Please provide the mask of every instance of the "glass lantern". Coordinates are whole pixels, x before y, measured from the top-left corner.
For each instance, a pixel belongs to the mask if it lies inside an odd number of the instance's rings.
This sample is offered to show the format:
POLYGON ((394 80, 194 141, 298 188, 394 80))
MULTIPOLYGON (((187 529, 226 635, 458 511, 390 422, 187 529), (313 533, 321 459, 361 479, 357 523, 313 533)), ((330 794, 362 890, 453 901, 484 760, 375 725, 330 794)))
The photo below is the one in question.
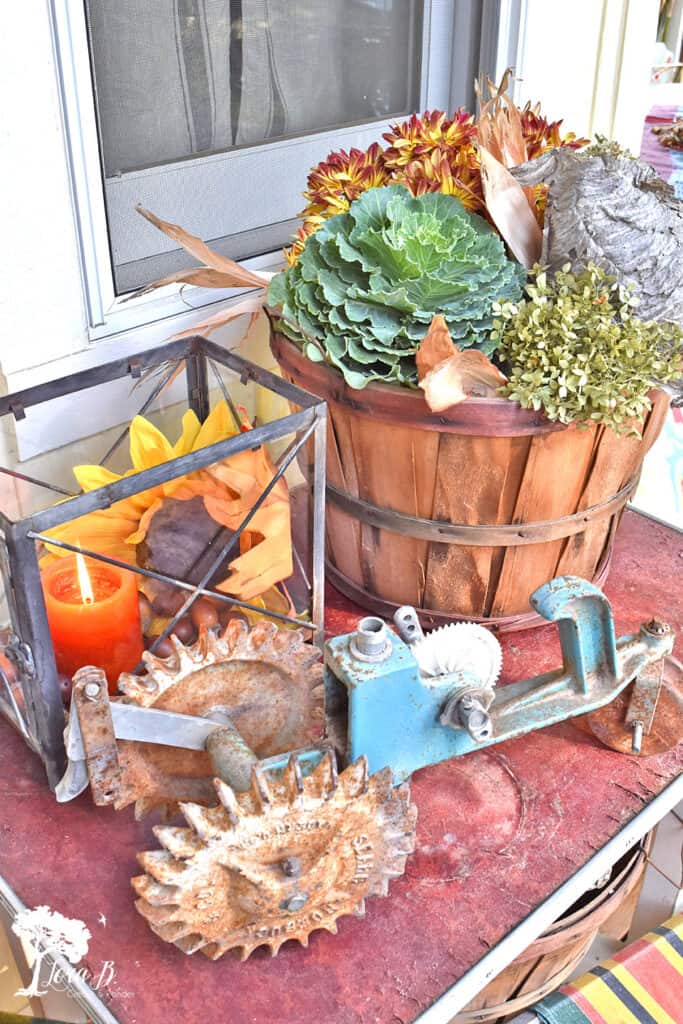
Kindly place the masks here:
MULTIPOLYGON (((51 581, 68 565, 82 558, 87 580, 105 574, 134 575, 138 596, 138 645, 162 656, 170 634, 190 644, 201 626, 222 629, 232 617, 271 619, 280 626, 304 629, 314 642, 322 642, 324 578, 324 507, 326 404, 270 372, 201 337, 191 337, 19 391, 0 399, 0 531, 0 564, 4 585, 0 640, 0 708, 44 762, 52 789, 65 771, 64 706, 70 684, 57 634, 70 627, 53 619, 51 581)), ((86 608, 82 620, 93 627, 74 629, 73 644, 95 642, 97 629, 110 629, 119 612, 89 616, 86 608)), ((79 578, 80 594, 74 601, 91 602, 79 578)), ((145 671, 141 662, 126 671, 145 671)))

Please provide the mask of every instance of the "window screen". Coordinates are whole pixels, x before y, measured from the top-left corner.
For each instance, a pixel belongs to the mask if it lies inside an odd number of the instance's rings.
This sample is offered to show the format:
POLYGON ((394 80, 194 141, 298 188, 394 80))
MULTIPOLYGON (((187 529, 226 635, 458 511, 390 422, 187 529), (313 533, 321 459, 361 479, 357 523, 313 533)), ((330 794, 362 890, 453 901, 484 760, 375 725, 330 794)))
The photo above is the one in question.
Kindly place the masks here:
POLYGON ((293 234, 308 169, 335 147, 366 146, 381 135, 389 119, 420 107, 424 4, 415 0, 86 0, 112 253, 118 292, 127 291, 186 264, 187 258, 133 213, 136 201, 212 242, 219 251, 240 258, 277 248, 293 234))

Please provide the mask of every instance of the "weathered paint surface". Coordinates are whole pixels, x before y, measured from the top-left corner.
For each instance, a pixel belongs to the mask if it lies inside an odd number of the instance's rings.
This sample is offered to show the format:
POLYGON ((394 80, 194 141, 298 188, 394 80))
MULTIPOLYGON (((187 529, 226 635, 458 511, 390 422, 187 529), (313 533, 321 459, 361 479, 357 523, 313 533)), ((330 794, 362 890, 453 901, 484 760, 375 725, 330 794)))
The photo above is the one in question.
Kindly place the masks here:
MULTIPOLYGON (((382 661, 362 661, 354 654, 355 635, 335 637, 326 644, 326 670, 347 687, 348 697, 347 753, 350 760, 367 757, 371 773, 391 766, 395 782, 405 781, 414 771, 456 756, 462 756, 588 712, 605 705, 655 663, 662 667, 662 658, 670 653, 674 637, 668 626, 662 626, 662 635, 653 635, 647 628, 615 640, 613 614, 608 600, 593 583, 567 575, 538 588, 529 601, 547 619, 557 622, 562 653, 559 668, 498 689, 489 710, 492 726, 490 739, 475 739, 465 728, 453 729, 444 726, 440 713, 445 703, 464 682, 463 672, 424 679, 410 647, 395 635, 382 661)), ((475 675, 470 677, 474 687, 482 683, 475 675)))
MULTIPOLYGON (((103 961, 115 960, 116 976, 104 995, 121 1024, 164 1024, 169 1020, 212 1020, 235 1024, 312 1024, 327 1019, 339 1024, 397 1024, 410 1021, 553 890, 683 769, 683 747, 653 758, 637 759, 610 751, 570 722, 416 773, 410 789, 419 812, 416 853, 409 860, 405 876, 391 883, 389 899, 369 901, 365 919, 341 918, 338 935, 314 933, 308 949, 285 944, 276 960, 258 951, 245 963, 186 956, 154 936, 134 909, 129 877, 136 872, 135 853, 153 846, 149 821, 135 823, 132 808, 120 812, 94 807, 87 793, 70 804, 58 805, 48 791, 42 767, 7 725, 0 723, 0 871, 27 904, 47 903, 64 914, 85 920, 93 934, 86 962, 96 977, 103 961)), ((633 631, 654 611, 679 631, 683 630, 683 595, 676 583, 683 569, 683 536, 628 512, 620 532, 614 564, 606 589, 613 606, 618 634, 633 631)), ((504 683, 557 667, 560 655, 556 627, 504 637, 504 683)), ((351 631, 360 616, 348 603, 330 593, 329 634, 351 631)))

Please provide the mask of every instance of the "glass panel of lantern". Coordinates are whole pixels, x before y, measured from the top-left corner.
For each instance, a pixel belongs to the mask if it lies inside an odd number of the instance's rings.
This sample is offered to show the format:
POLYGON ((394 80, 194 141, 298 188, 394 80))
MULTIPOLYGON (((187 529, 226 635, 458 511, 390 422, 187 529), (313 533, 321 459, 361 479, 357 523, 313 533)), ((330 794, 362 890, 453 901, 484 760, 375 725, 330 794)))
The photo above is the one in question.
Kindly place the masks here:
POLYGON ((324 471, 326 408, 322 402, 267 371, 202 338, 189 338, 0 398, 0 570, 4 584, 0 612, 0 708, 43 759, 53 788, 64 770, 63 726, 71 674, 84 663, 105 668, 112 693, 120 671, 143 671, 142 650, 168 655, 171 633, 187 644, 195 641, 201 628, 221 630, 231 618, 268 619, 288 628, 305 628, 314 642, 322 638, 323 610, 324 471))

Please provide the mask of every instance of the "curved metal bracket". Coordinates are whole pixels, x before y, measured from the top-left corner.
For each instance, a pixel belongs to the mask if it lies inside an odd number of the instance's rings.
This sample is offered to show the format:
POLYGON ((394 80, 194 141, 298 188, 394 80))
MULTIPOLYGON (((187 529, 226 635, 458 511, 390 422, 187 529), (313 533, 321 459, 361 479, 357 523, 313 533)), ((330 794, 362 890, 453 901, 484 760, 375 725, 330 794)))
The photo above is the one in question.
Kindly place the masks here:
POLYGON ((596 672, 607 673, 617 682, 620 676, 617 654, 616 638, 612 610, 609 602, 601 590, 591 583, 578 577, 567 575, 554 579, 537 589, 530 597, 530 604, 538 613, 550 621, 557 622, 561 645, 565 672, 575 678, 584 693, 588 693, 590 676, 596 672))

